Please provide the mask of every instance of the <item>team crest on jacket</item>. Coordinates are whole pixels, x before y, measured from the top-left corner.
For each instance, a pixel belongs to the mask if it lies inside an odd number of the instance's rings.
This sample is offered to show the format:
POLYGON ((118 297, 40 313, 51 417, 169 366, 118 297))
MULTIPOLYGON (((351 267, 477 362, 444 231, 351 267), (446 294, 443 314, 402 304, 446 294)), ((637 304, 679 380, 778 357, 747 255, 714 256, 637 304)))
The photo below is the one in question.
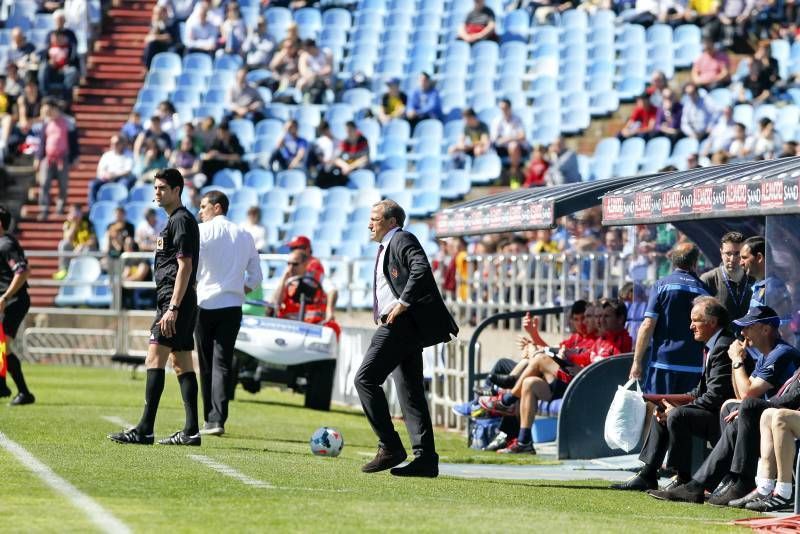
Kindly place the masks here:
POLYGON ((390 274, 392 278, 397 278, 399 274, 397 269, 396 267, 392 267, 390 270, 390 274))

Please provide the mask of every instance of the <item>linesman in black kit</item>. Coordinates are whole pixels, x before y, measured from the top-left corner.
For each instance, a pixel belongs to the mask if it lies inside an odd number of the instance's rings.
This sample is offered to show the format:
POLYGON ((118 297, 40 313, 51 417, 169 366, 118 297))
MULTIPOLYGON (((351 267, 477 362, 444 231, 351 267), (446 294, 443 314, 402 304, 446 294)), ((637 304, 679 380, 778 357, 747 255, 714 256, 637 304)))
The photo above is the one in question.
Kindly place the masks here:
MULTIPOLYGON (((35 402, 35 397, 28 389, 21 367, 21 362, 14 352, 14 340, 30 306, 27 281, 29 270, 24 251, 16 239, 8 234, 11 224, 11 213, 4 207, 0 205, 0 318, 6 338, 7 350, 7 369, 18 389, 18 393, 11 401, 11 406, 27 405, 35 402)), ((10 396, 11 392, 4 379, 0 379, 0 397, 10 396)))
POLYGON ((169 215, 168 224, 157 239, 154 276, 156 285, 157 301, 156 317, 151 329, 150 343, 146 363, 147 371, 144 412, 138 425, 128 430, 108 435, 109 439, 118 443, 150 445, 154 443, 154 425, 159 402, 165 383, 165 365, 170 357, 177 375, 185 410, 186 420, 184 428, 159 441, 163 445, 200 446, 201 440, 198 425, 198 384, 192 361, 193 334, 197 317, 196 277, 199 255, 199 228, 194 216, 180 203, 184 180, 178 169, 169 168, 158 171, 154 177, 155 200, 169 215))

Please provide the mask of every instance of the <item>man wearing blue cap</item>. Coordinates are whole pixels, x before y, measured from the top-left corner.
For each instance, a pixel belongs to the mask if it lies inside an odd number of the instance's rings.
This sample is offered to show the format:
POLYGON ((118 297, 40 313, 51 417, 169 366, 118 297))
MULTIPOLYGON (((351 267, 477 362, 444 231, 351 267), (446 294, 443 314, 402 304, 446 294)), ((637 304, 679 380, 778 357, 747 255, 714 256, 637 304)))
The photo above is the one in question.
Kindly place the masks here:
POLYGON ((705 490, 711 490, 725 480, 709 500, 709 504, 720 505, 744 506, 752 497, 751 490, 765 482, 755 479, 760 437, 759 421, 762 413, 768 408, 800 409, 800 372, 796 371, 800 362, 800 352, 779 337, 780 318, 776 312, 768 306, 759 305, 750 308, 748 314, 733 323, 741 329, 745 342, 734 342, 729 350, 733 371, 733 385, 740 402, 730 402, 723 406, 721 415, 725 423, 721 437, 706 460, 688 483, 668 490, 651 490, 649 494, 660 499, 675 501, 703 503, 705 490), (756 349, 762 354, 752 374, 748 377, 743 368, 748 346, 756 349), (765 400, 764 395, 770 395, 769 400, 765 400))

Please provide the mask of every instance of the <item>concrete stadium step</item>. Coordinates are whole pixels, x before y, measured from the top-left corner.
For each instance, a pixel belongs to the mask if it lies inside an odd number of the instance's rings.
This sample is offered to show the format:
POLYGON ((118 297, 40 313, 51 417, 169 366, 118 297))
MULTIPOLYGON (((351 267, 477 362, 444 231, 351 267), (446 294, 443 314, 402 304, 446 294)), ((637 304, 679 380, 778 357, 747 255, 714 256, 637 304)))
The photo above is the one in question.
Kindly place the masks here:
POLYGON ((133 77, 143 78, 145 71, 140 61, 135 64, 116 63, 108 64, 103 63, 92 66, 89 72, 95 75, 114 72, 128 74, 133 77))
MULTIPOLYGON (((117 123, 124 123, 128 117, 128 113, 108 113, 99 117, 96 111, 90 112, 75 112, 74 116, 77 121, 80 128, 85 128, 96 123, 99 125, 103 123, 106 127, 110 122, 117 123)), ((108 130, 112 129, 106 128, 108 130)))
POLYGON ((73 111, 77 114, 83 113, 90 114, 124 114, 126 120, 131 108, 129 106, 119 105, 108 105, 81 103, 77 103, 72 106, 73 111))
POLYGON ((93 55, 91 59, 88 63, 90 69, 96 66, 105 64, 128 65, 133 65, 142 68, 142 62, 140 57, 103 52, 103 53, 93 55))
POLYGON ((79 90, 79 97, 91 96, 95 96, 109 98, 109 97, 128 98, 134 100, 137 94, 135 89, 126 88, 122 89, 114 88, 104 88, 86 87, 79 90))

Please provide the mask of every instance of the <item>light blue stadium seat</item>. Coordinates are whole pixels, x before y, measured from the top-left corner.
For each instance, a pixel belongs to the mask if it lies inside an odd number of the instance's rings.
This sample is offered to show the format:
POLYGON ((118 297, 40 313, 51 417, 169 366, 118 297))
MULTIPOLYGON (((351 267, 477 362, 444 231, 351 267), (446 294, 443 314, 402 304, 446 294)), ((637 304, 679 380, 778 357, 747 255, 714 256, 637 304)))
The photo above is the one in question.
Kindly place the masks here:
POLYGON ((89 219, 93 224, 97 232, 104 231, 108 223, 112 221, 114 217, 114 212, 119 203, 118 201, 113 201, 106 200, 95 202, 92 206, 89 213, 89 219))
POLYGON ((349 212, 353 196, 353 191, 346 187, 342 186, 336 186, 327 190, 325 197, 325 207, 336 207, 349 212))
POLYGON ((456 200, 461 198, 467 194, 472 186, 468 172, 464 170, 450 170, 442 185, 441 190, 441 198, 449 200, 456 200))
POLYGON ((503 26, 502 39, 503 43, 514 42, 527 42, 530 32, 530 16, 528 12, 522 9, 517 9, 506 14, 503 20, 503 26))
POLYGON ((243 180, 241 171, 234 169, 222 169, 215 173, 211 181, 216 186, 234 190, 242 187, 243 180))
POLYGON ((270 7, 263 13, 267 21, 267 32, 278 42, 282 41, 286 34, 287 27, 293 22, 291 12, 289 9, 282 7, 270 7))
POLYGON ((752 132, 754 127, 754 111, 752 105, 748 104, 739 104, 734 106, 732 119, 736 122, 742 123, 747 128, 748 132, 752 132))
POLYGON ((612 177, 615 162, 609 160, 594 158, 591 163, 589 178, 590 181, 598 181, 607 179, 612 177))
POLYGON ((140 185, 138 186, 134 186, 130 191, 128 197, 128 202, 151 202, 154 197, 153 187, 150 185, 140 185))
POLYGON ((91 283, 98 280, 102 273, 102 270, 98 258, 82 256, 70 259, 65 281, 74 282, 86 282, 86 284, 60 287, 58 294, 55 299, 56 306, 84 306, 90 304, 93 294, 91 283))
POLYGON ((472 183, 478 185, 491 183, 499 178, 502 168, 502 164, 500 158, 494 153, 488 153, 474 159, 470 171, 470 179, 472 183))
POLYGON ((613 176, 618 177, 631 176, 636 175, 639 167, 639 161, 631 158, 621 158, 613 165, 613 176))
POLYGON ((632 101, 644 92, 646 84, 644 77, 639 78, 630 77, 624 78, 617 89, 619 100, 627 102, 632 101))
POLYGON ((179 73, 176 78, 176 88, 185 90, 189 90, 199 94, 205 88, 207 75, 201 72, 195 71, 181 72, 178 70, 179 73))
POLYGON ((420 191, 414 193, 411 206, 409 213, 410 217, 425 218, 432 216, 435 212, 439 210, 441 205, 441 198, 438 191, 420 191))
MULTIPOLYGON (((125 204, 126 220, 135 226, 143 220, 147 210, 153 207, 153 204, 148 200, 144 200, 136 201, 130 200, 125 204)), ((150 198, 152 198, 152 189, 150 193, 150 198)))
POLYGON ((261 195, 260 204, 263 210, 277 208, 285 212, 290 210, 289 202, 290 198, 289 192, 282 188, 274 188, 261 195))
POLYGON ((237 224, 241 224, 247 220, 247 212, 251 206, 244 204, 232 203, 228 210, 227 217, 229 220, 237 224))
POLYGON ((295 225, 299 223, 316 225, 319 219, 320 210, 312 206, 299 206, 291 213, 289 220, 289 225, 295 225))
POLYGON ((619 99, 615 90, 607 90, 591 95, 590 100, 589 109, 592 116, 604 116, 612 113, 619 108, 619 99))
POLYGON ((321 120, 319 108, 312 105, 301 105, 294 109, 293 118, 299 122, 315 127, 319 126, 321 120))
POLYGON ((217 185, 207 185, 203 187, 200 191, 201 196, 211 191, 218 191, 224 194, 229 197, 233 194, 234 189, 229 187, 224 187, 217 185))
POLYGON ((680 170, 685 170, 687 166, 687 157, 691 154, 697 154, 699 150, 699 144, 698 139, 688 137, 678 140, 673 149, 669 162, 680 170))
POLYGON ((380 191, 382 195, 405 189, 406 186, 405 173, 399 170, 387 170, 380 173, 377 178, 377 187, 380 191))
POLYGON ((277 186, 287 191, 292 195, 298 194, 306 188, 306 176, 302 171, 291 169, 279 172, 276 177, 277 186))
POLYGON ((352 23, 352 16, 348 10, 340 8, 334 8, 324 11, 322 18, 322 23, 325 28, 342 28, 347 29, 351 27, 352 23))
POLYGON ((320 242, 328 243, 328 247, 336 247, 342 242, 342 229, 343 228, 326 223, 317 227, 313 235, 313 248, 315 255, 319 256, 321 255, 319 245, 320 242))
POLYGON ((245 186, 234 190, 229 200, 231 204, 237 204, 248 208, 252 206, 257 206, 259 203, 259 192, 255 189, 245 186))
POLYGON ((260 203, 260 206, 262 211, 260 223, 269 228, 278 228, 284 224, 284 210, 277 205, 260 203))
POLYGON ((96 201, 110 201, 116 203, 124 202, 128 196, 128 189, 122 184, 114 182, 110 182, 101 186, 97 194, 96 201))
POLYGON ((360 169, 355 171, 354 171, 349 175, 348 186, 352 189, 371 189, 375 187, 375 175, 370 169, 360 169))
POLYGON ((638 162, 643 156, 645 152, 646 143, 645 140, 640 137, 631 137, 623 141, 619 149, 619 158, 625 158, 632 159, 638 162))
POLYGON ((255 128, 251 120, 244 119, 234 119, 229 122, 229 129, 234 134, 245 149, 246 152, 255 140, 255 128))
POLYGON ((193 108, 201 104, 201 93, 193 88, 180 88, 175 90, 169 100, 176 106, 181 105, 186 105, 193 108))
POLYGON ((361 224, 368 224, 370 217, 371 210, 371 206, 358 206, 350 213, 349 218, 349 223, 354 224, 358 223, 361 224))
POLYGON ((297 194, 294 200, 294 206, 298 208, 304 206, 313 208, 319 211, 323 210, 325 193, 321 189, 315 186, 310 186, 297 194))
POLYGON ((593 159, 605 159, 614 161, 619 157, 621 149, 621 142, 616 137, 610 137, 606 138, 603 138, 595 147, 593 159))
POLYGON ((291 109, 289 105, 278 102, 272 102, 265 108, 265 115, 267 119, 273 119, 285 122, 291 118, 291 109))
POLYGON ((668 137, 661 136, 650 139, 647 143, 645 149, 645 153, 642 159, 642 167, 643 172, 655 172, 667 165, 671 149, 671 143, 668 137))
POLYGON ((169 91, 167 89, 159 87, 148 87, 140 89, 137 98, 137 104, 145 104, 156 105, 160 102, 167 99, 169 91))
POLYGON ((267 136, 274 137, 280 135, 283 130, 283 120, 272 118, 267 118, 257 122, 255 131, 256 137, 267 136))
POLYGON ((183 71, 195 71, 207 74, 211 74, 213 67, 213 61, 209 55, 197 52, 188 54, 183 59, 183 71))
POLYGON ((587 12, 583 10, 571 9, 562 13, 560 23, 563 28, 571 28, 585 32, 589 26, 589 22, 587 12))
POLYGON ((334 227, 335 228, 340 229, 347 225, 348 219, 347 209, 342 206, 330 205, 321 212, 320 219, 320 223, 324 226, 334 227))
POLYGON ((216 104, 209 105, 203 104, 194 109, 194 118, 199 120, 208 117, 214 118, 215 122, 218 123, 222 120, 224 111, 222 105, 216 104))
POLYGON ((407 160, 405 154, 391 154, 382 159, 380 163, 380 170, 383 171, 384 170, 397 169, 405 171, 407 167, 407 160))
POLYGON ((334 252, 335 256, 347 258, 356 258, 360 257, 361 253, 361 242, 345 241, 339 244, 338 246, 334 246, 334 252))
POLYGON ((145 78, 144 88, 153 88, 162 89, 169 92, 173 90, 176 86, 174 73, 156 70, 148 73, 145 78))
POLYGON ((435 170, 438 172, 424 173, 420 173, 420 176, 414 181, 412 189, 415 193, 419 191, 434 191, 438 193, 440 191, 442 184, 441 170, 440 167, 435 170))

